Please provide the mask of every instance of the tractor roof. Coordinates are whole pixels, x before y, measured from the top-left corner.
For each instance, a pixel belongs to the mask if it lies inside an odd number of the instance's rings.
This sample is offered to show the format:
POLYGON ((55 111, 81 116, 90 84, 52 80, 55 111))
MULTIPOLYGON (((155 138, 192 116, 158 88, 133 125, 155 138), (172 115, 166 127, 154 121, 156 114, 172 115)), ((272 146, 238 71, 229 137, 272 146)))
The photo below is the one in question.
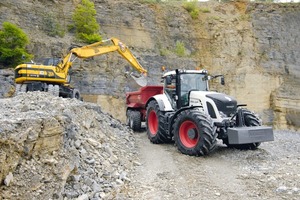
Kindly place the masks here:
MULTIPOLYGON (((200 74, 206 74, 208 73, 207 70, 204 69, 200 70, 181 70, 180 68, 179 72, 182 74, 183 73, 192 73, 197 74, 195 73, 200 74)), ((164 78, 165 77, 173 74, 174 76, 176 73, 176 72, 174 69, 173 71, 169 71, 165 73, 162 77, 164 78)))

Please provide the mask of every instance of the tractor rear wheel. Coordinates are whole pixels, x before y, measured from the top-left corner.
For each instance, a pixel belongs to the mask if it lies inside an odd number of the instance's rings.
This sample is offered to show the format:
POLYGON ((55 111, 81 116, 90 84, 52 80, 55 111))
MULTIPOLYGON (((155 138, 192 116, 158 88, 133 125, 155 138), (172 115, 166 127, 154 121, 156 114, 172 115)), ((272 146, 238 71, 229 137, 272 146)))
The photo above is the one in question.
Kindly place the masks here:
POLYGON ((192 156, 201 156, 206 155, 213 151, 215 147, 217 142, 216 137, 217 139, 217 134, 213 127, 213 122, 211 118, 207 115, 196 110, 192 110, 188 109, 190 110, 185 110, 180 113, 175 120, 172 128, 175 142, 179 151, 184 154, 192 156))
POLYGON ((156 144, 161 143, 167 143, 172 141, 172 139, 166 132, 164 127, 165 121, 165 119, 163 111, 160 111, 158 103, 154 100, 152 100, 148 105, 147 107, 146 122, 147 133, 148 137, 151 142, 156 144))
MULTIPOLYGON (((255 114, 250 111, 246 109, 243 109, 243 116, 245 121, 245 125, 248 127, 253 126, 260 126, 261 124, 260 120, 255 114)), ((222 142, 224 143, 229 147, 230 147, 243 150, 254 150, 258 148, 258 145, 259 147, 261 143, 257 143, 239 144, 233 144, 235 145, 228 144, 228 138, 227 138, 222 142)))
POLYGON ((140 131, 141 127, 141 113, 139 111, 133 110, 134 111, 130 111, 129 114, 129 124, 130 128, 134 131, 140 131))

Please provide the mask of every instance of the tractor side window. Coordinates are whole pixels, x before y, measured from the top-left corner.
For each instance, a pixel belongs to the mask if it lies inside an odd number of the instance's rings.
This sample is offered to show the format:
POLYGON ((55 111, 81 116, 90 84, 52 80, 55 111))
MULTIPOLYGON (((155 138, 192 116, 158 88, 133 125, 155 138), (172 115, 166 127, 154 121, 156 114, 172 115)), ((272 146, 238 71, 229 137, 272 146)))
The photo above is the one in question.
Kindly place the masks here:
POLYGON ((192 82, 194 81, 190 78, 192 78, 191 74, 182 74, 181 77, 181 95, 180 93, 181 98, 181 102, 182 106, 188 106, 189 102, 189 97, 188 99, 189 92, 193 87, 194 84, 192 82))
POLYGON ((174 105, 176 101, 175 102, 176 90, 176 80, 175 76, 171 75, 165 78, 165 93, 168 95, 172 102, 172 106, 173 106, 177 107, 174 105))

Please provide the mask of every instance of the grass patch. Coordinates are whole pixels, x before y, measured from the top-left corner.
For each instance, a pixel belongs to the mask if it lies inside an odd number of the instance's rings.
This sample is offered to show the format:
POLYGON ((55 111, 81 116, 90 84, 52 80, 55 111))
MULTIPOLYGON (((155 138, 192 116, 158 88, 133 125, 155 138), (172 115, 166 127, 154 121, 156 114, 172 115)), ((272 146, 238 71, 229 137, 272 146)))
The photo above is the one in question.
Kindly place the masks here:
POLYGON ((185 46, 183 42, 177 41, 176 44, 175 51, 176 55, 181 57, 185 56, 185 46))
POLYGON ((183 8, 188 11, 188 12, 192 18, 193 19, 197 19, 199 15, 200 10, 199 9, 197 6, 197 1, 193 0, 195 1, 186 2, 183 4, 183 8))

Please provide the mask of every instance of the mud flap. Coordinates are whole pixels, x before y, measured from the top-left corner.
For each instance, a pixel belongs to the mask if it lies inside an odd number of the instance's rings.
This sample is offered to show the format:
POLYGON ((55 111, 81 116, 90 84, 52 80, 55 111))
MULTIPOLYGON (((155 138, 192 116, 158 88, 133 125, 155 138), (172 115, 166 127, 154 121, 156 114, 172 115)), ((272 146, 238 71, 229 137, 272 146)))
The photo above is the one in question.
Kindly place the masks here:
POLYGON ((255 143, 271 141, 274 141, 274 136, 272 127, 260 126, 254 126, 250 127, 244 127, 228 128, 228 140, 229 144, 240 144, 255 143))

